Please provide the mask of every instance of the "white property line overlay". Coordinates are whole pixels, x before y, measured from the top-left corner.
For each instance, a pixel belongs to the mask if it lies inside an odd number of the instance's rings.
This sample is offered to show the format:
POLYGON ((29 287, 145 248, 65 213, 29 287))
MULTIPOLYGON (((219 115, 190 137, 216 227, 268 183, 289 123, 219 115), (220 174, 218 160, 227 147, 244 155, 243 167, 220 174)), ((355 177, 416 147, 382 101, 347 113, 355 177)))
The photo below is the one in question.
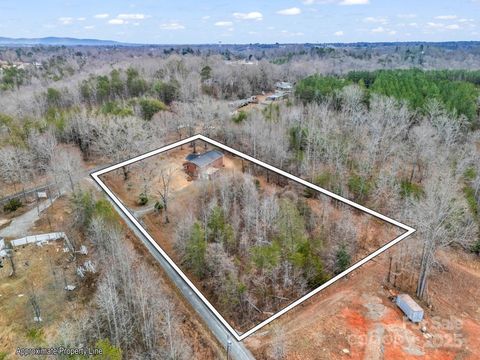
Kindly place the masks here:
POLYGON ((191 288, 217 318, 229 331, 237 341, 241 341, 279 317, 324 289, 363 265, 372 259, 398 243, 415 232, 415 229, 331 192, 263 162, 252 157, 202 135, 198 134, 158 149, 136 157, 91 173, 92 177, 129 219, 191 288), (292 303, 286 307, 260 323, 246 332, 240 335, 229 324, 223 317, 210 303, 182 271, 156 242, 109 188, 100 180, 99 176, 111 171, 186 144, 196 140, 202 140, 210 144, 229 152, 297 182, 367 213, 407 231, 339 274, 329 280, 317 288, 292 303))

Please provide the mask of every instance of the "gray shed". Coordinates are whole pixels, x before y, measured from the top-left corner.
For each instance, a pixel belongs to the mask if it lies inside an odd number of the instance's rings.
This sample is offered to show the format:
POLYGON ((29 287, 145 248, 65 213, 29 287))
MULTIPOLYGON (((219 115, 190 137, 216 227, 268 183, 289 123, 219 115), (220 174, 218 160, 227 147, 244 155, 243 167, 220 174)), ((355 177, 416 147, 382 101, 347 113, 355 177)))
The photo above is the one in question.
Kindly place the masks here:
POLYGON ((395 302, 400 309, 404 312, 408 319, 415 323, 417 323, 423 320, 424 312, 422 308, 407 294, 401 294, 396 297, 395 302))

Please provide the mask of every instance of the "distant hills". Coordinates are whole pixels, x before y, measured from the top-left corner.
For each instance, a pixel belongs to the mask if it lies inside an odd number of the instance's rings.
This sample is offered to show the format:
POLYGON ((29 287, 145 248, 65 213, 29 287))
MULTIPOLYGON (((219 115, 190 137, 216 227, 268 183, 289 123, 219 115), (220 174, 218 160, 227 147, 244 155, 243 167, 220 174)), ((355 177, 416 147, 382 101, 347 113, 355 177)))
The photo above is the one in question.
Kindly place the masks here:
POLYGON ((106 46, 111 46, 134 45, 132 44, 123 43, 110 40, 88 39, 81 39, 66 37, 55 37, 33 38, 16 38, 0 37, 0 46, 33 46, 37 45, 42 46, 106 46))
POLYGON ((389 47, 396 46, 415 46, 426 45, 452 49, 456 49, 459 47, 475 47, 480 46, 480 42, 476 41, 457 41, 435 42, 414 41, 410 42, 368 42, 346 43, 308 43, 262 44, 258 43, 246 44, 204 44, 140 44, 97 39, 81 39, 69 37, 54 37, 32 38, 12 38, 0 36, 0 46, 9 46, 13 47, 18 46, 114 46, 137 47, 145 46, 166 48, 182 46, 186 46, 194 48, 206 48, 217 47, 238 49, 247 48, 257 48, 264 49, 299 45, 305 48, 332 46, 332 47, 347 48, 389 47))

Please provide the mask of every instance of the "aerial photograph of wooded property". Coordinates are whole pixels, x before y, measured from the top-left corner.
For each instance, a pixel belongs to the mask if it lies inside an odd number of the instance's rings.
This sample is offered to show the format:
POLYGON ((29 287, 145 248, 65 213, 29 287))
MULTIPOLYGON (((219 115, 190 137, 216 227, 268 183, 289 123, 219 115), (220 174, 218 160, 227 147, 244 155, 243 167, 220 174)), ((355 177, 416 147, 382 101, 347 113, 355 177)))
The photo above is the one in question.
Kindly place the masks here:
POLYGON ((238 331, 245 332, 258 323, 345 270, 351 265, 384 245, 405 231, 372 216, 353 209, 349 206, 286 178, 212 146, 200 139, 102 175, 102 180, 143 225, 156 241, 202 291, 216 309, 220 311, 238 331))
POLYGON ((0 3, 0 360, 21 358, 102 359, 368 360, 480 360, 480 37, 480 1, 295 0, 227 2, 219 0, 163 2, 155 1, 23 0, 0 3))

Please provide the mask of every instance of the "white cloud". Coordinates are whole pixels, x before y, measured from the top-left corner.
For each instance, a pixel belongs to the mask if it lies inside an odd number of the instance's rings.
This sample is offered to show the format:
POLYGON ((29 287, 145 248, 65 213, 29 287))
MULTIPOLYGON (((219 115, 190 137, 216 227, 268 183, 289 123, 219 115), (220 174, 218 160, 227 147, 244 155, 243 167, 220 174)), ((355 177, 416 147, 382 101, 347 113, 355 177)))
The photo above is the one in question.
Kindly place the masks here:
POLYGON ((84 29, 89 30, 93 29, 96 27, 92 25, 87 25, 89 26, 84 26, 84 29))
POLYGON ((216 26, 223 27, 229 27, 233 25, 234 24, 230 21, 219 21, 213 24, 216 26))
POLYGON ((361 5, 366 5, 370 4, 370 0, 304 0, 301 2, 305 5, 309 5, 318 4, 322 5, 329 4, 336 4, 344 6, 361 5))
POLYGON ((87 19, 84 17, 79 17, 78 16, 77 21, 84 21, 87 19))
POLYGON ((363 22, 369 23, 373 23, 386 24, 388 23, 388 19, 385 17, 367 17, 363 19, 363 22))
POLYGON ((171 22, 160 24, 160 28, 163 30, 181 30, 185 29, 185 27, 184 25, 180 23, 175 21, 171 21, 171 22))
POLYGON ((74 19, 71 17, 61 17, 57 19, 59 20, 58 21, 62 23, 63 25, 67 25, 72 24, 74 19))
POLYGON ((258 12, 254 11, 256 12, 242 13, 237 12, 233 13, 233 15, 236 19, 243 20, 255 20, 259 21, 263 19, 263 17, 262 13, 258 12))
POLYGON ((375 28, 370 31, 373 33, 378 33, 376 34, 385 33, 390 35, 394 35, 397 34, 397 31, 385 28, 381 26, 376 28, 375 28))
POLYGON ((415 14, 401 14, 397 15, 398 18, 403 19, 413 19, 417 17, 417 15, 415 14))
POLYGON ((442 23, 428 22, 427 21, 427 26, 431 28, 442 28, 446 26, 442 23))
POLYGON ((138 14, 120 14, 116 17, 119 19, 128 20, 142 20, 148 17, 143 14, 136 13, 138 14))
POLYGON ((291 32, 287 30, 282 30, 281 32, 283 35, 291 37, 296 36, 302 36, 305 34, 301 32, 291 32))
POLYGON ((368 0, 343 0, 338 4, 346 6, 359 5, 367 5, 371 2, 368 0))
POLYGON ((108 24, 115 25, 121 25, 127 23, 122 19, 115 18, 117 19, 112 19, 108 21, 108 24))
POLYGON ((297 15, 301 14, 301 9, 300 9, 296 7, 291 7, 293 8, 289 8, 277 11, 277 14, 290 16, 293 15, 297 15))
POLYGON ((381 26, 376 28, 375 28, 370 31, 373 33, 383 33, 387 31, 381 26))
POLYGON ((455 15, 439 15, 441 16, 436 16, 435 19, 440 20, 452 20, 457 19, 457 16, 455 15))
POLYGON ((451 30, 456 30, 460 29, 460 26, 457 24, 450 24, 452 25, 448 25, 447 24, 446 29, 451 30))
POLYGON ((338 36, 339 37, 344 35, 344 32, 342 31, 336 31, 334 34, 334 36, 338 36))
POLYGON ((207 15, 208 16, 204 16, 200 19, 204 20, 206 20, 210 19, 211 16, 207 15))
POLYGON ((98 14, 94 15, 94 18, 101 19, 105 19, 109 17, 109 14, 105 13, 101 14, 98 14))

